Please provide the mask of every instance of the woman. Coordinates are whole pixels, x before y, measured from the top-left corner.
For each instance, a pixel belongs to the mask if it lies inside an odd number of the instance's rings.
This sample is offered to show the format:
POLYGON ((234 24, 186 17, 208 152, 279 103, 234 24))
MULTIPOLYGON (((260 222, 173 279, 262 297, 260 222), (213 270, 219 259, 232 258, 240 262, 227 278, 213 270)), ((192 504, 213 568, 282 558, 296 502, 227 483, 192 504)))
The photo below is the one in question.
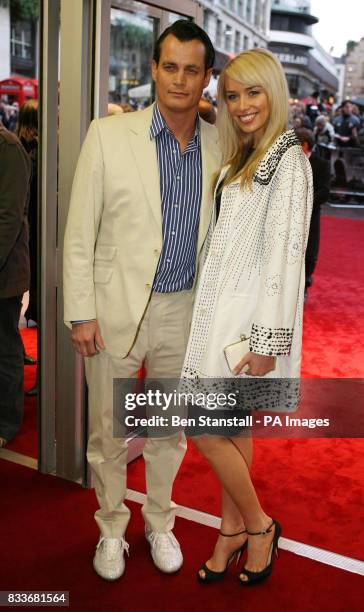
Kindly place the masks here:
MULTIPOLYGON (((189 341, 182 375, 185 379, 262 377, 269 378, 294 378, 299 376, 300 366, 303 300, 305 279, 304 260, 312 203, 312 181, 310 165, 293 131, 286 131, 288 115, 288 91, 282 67, 273 54, 259 48, 242 53, 227 64, 219 80, 217 123, 221 141, 224 165, 216 180, 215 193, 215 212, 207 238, 205 259, 197 293, 189 341), (243 355, 231 373, 223 349, 238 341, 242 334, 250 338, 249 351, 243 355)), ((222 485, 222 518, 221 531, 211 558, 199 570, 198 579, 206 584, 223 578, 231 560, 247 547, 247 560, 239 576, 242 585, 249 585, 264 579, 270 574, 281 531, 280 524, 262 509, 249 474, 252 458, 251 436, 210 436, 196 437, 195 443, 214 469, 222 485)))
MULTIPOLYGON (((29 324, 29 319, 38 322, 37 291, 37 264, 38 206, 37 168, 38 158, 38 100, 29 99, 20 108, 18 118, 16 132, 31 160, 32 166, 32 173, 30 187, 28 215, 29 227, 29 239, 30 271, 31 275, 29 293, 29 304, 25 316, 29 324)), ((26 354, 25 353, 24 358, 25 365, 35 365, 37 360, 26 354)), ((26 392, 26 395, 31 396, 37 395, 37 384, 36 384, 26 392)))
POLYGON ((327 145, 333 143, 335 138, 335 132, 333 127, 329 121, 328 121, 324 115, 320 115, 315 119, 314 136, 315 142, 318 144, 323 144, 327 145))
POLYGON ((16 132, 24 147, 31 159, 32 163, 32 175, 30 188, 29 211, 29 241, 31 276, 31 281, 29 295, 29 305, 25 315, 28 321, 31 319, 38 322, 37 301, 37 168, 38 146, 38 100, 27 100, 20 108, 16 132))

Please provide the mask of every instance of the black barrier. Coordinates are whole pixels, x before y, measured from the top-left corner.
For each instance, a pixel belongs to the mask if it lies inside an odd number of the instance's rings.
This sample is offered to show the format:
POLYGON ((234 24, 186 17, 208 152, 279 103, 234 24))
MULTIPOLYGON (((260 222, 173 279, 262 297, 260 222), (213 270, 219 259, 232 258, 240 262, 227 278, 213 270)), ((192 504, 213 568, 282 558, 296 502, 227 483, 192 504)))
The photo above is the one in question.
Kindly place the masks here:
POLYGON ((337 147, 332 145, 318 144, 317 151, 320 156, 330 161, 330 172, 331 176, 330 195, 330 202, 337 202, 344 203, 349 201, 364 204, 364 148, 342 147, 337 147))

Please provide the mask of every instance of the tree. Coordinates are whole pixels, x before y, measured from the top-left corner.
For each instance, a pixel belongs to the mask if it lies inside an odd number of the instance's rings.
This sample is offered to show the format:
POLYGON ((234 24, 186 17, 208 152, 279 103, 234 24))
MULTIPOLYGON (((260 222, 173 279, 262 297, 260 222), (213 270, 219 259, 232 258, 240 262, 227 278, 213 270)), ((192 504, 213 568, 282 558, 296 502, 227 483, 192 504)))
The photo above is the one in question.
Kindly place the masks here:
POLYGON ((39 14, 39 0, 0 0, 0 6, 5 7, 10 6, 11 14, 13 20, 18 20, 25 19, 29 18, 34 19, 38 18, 39 14))
POLYGON ((358 42, 351 40, 349 40, 346 45, 346 53, 347 55, 353 51, 356 46, 357 46, 358 42))

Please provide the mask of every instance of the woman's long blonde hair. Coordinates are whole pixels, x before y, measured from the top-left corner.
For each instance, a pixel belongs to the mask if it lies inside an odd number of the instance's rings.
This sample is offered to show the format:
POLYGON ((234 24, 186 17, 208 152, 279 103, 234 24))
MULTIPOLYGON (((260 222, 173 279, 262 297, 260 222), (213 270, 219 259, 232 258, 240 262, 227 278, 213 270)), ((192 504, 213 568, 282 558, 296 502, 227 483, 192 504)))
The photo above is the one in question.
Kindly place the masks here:
MULTIPOLYGON (((217 124, 222 152, 222 165, 230 164, 230 167, 224 179, 224 186, 240 178, 242 187, 246 185, 251 186, 253 177, 261 160, 269 148, 274 142, 287 128, 289 105, 288 101, 289 95, 286 79, 280 61, 269 51, 262 48, 254 48, 254 49, 242 52, 228 63, 220 76, 218 86, 218 105, 217 124), (241 83, 244 87, 261 86, 267 95, 269 104, 269 117, 266 129, 258 144, 253 148, 253 135, 245 135, 235 124, 228 111, 226 101, 226 80, 227 76, 241 83)), ((215 177, 215 186, 220 172, 215 177)))

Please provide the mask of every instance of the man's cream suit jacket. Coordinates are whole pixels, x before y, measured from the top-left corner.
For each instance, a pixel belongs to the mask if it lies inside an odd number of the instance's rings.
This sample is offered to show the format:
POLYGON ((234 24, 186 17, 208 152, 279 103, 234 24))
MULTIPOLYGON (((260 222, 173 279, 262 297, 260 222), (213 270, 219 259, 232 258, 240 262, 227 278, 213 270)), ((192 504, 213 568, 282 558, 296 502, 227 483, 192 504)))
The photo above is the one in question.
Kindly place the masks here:
MULTIPOLYGON (((68 326, 71 321, 97 319, 108 354, 123 357, 130 351, 149 298, 162 247, 162 221, 159 174, 155 139, 151 141, 149 133, 154 105, 145 110, 94 120, 91 124, 82 148, 74 179, 64 243, 64 289, 65 321, 68 326)), ((220 162, 216 128, 201 120, 202 182, 202 193, 197 252, 198 261, 210 221, 212 209, 211 179, 220 162)))

